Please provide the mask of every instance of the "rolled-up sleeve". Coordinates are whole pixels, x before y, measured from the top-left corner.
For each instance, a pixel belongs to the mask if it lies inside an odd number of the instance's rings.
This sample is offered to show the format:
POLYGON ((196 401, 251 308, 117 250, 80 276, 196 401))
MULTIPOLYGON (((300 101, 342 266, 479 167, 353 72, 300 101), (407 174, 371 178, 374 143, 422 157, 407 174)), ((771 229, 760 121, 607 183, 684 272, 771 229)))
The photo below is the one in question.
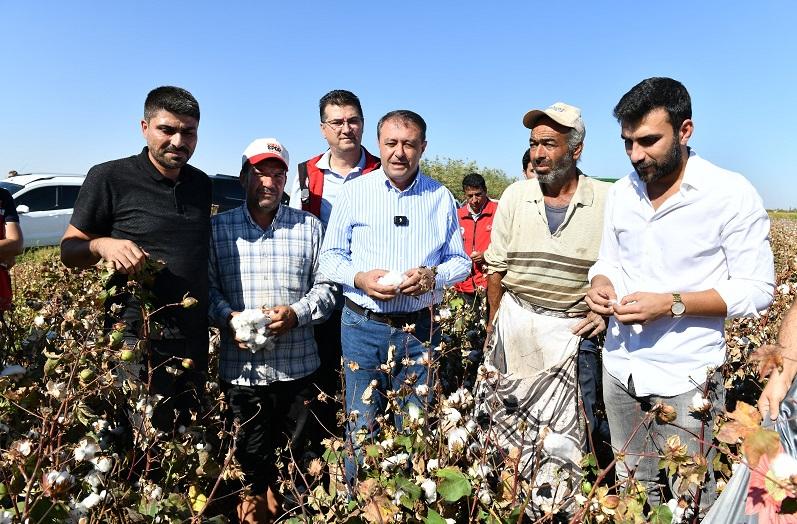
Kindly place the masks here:
POLYGON ((721 234, 721 243, 727 262, 729 278, 714 287, 726 304, 728 317, 756 316, 773 302, 775 281, 774 261, 770 243, 770 221, 759 195, 750 184, 749 190, 745 192, 739 208, 725 226, 721 234))
POLYGON ((313 246, 313 274, 307 276, 312 280, 312 284, 308 292, 299 300, 289 305, 296 312, 299 327, 308 323, 315 324, 320 323, 327 319, 335 308, 335 298, 337 290, 336 284, 319 272, 319 262, 323 236, 323 228, 320 221, 314 220, 312 225, 311 241, 313 246))
POLYGON ((459 223, 456 211, 456 204, 452 196, 450 197, 449 208, 446 219, 447 221, 447 231, 446 229, 447 240, 437 270, 437 276, 435 280, 435 287, 440 290, 444 287, 453 285, 465 279, 470 273, 471 261, 465 252, 462 237, 459 230, 459 223))

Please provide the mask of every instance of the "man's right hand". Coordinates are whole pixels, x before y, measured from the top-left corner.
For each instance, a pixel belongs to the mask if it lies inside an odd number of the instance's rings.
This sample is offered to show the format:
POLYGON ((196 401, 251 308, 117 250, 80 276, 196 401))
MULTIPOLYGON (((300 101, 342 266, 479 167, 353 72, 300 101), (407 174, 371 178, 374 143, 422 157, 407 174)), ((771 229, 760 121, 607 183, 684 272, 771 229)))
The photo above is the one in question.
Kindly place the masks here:
POLYGON ((141 270, 149 254, 132 241, 107 237, 102 237, 90 240, 90 250, 102 259, 113 263, 115 271, 125 274, 132 274, 141 270))
POLYGON ((585 301, 592 311, 602 316, 609 316, 614 314, 613 306, 617 301, 617 296, 613 285, 606 279, 600 282, 597 276, 593 281, 592 287, 586 292, 585 301))
POLYGON ((379 278, 388 273, 388 270, 378 269, 374 269, 367 272, 358 272, 355 276, 354 282, 355 287, 363 291, 371 298, 385 301, 390 300, 396 297, 398 293, 397 287, 385 286, 378 283, 379 278))

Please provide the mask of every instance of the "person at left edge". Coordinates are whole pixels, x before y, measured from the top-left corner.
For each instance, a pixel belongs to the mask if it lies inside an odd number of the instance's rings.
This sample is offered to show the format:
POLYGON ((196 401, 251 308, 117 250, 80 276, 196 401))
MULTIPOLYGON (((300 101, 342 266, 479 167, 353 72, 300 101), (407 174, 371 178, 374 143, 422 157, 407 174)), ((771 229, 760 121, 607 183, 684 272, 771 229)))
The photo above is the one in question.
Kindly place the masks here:
POLYGON ((0 188, 0 314, 10 309, 13 297, 9 269, 14 265, 16 256, 23 252, 23 238, 15 203, 12 196, 6 189, 0 188))
POLYGON ((229 403, 228 418, 245 422, 238 433, 236 455, 252 491, 237 507, 240 522, 271 522, 279 516, 279 473, 276 463, 302 459, 313 421, 309 411, 310 401, 318 394, 313 375, 320 363, 312 325, 324 321, 334 309, 335 286, 317 271, 323 232, 322 222, 310 214, 281 204, 288 167, 288 152, 275 138, 254 140, 244 151, 241 181, 246 193, 246 204, 213 217, 209 267, 211 318, 221 330, 220 364, 219 369, 221 386, 229 403), (274 349, 242 350, 230 325, 231 320, 243 310, 263 309, 271 319, 268 329, 275 338, 274 349), (285 445, 290 445, 291 454, 279 455, 285 445))
MULTIPOLYGON (((150 289, 155 296, 152 310, 181 301, 186 294, 199 301, 193 308, 169 307, 157 313, 152 319, 160 328, 149 339, 154 372, 150 393, 163 395, 165 399, 154 408, 153 424, 165 432, 190 422, 190 410, 198 406, 199 394, 204 388, 208 354, 207 285, 207 266, 211 201, 211 184, 206 174, 188 164, 196 146, 200 112, 196 99, 187 91, 179 87, 163 86, 150 91, 145 102, 141 130, 147 144, 138 155, 100 164, 90 169, 78 195, 70 223, 61 241, 61 260, 69 267, 89 267, 102 259, 111 263, 117 272, 107 285, 124 291, 128 276, 141 270, 148 259, 165 261, 166 267, 156 274, 150 289), (180 361, 186 358, 193 359, 194 370, 181 369, 180 361), (181 370, 177 380, 166 368, 173 367, 181 370), (175 408, 180 413, 175 421, 175 408)), ((125 342, 133 346, 142 336, 142 317, 138 299, 123 291, 106 302, 105 328, 109 329, 119 319, 125 322, 125 342), (113 303, 123 306, 119 317, 110 313, 113 303)))
MULTIPOLYGON (((418 165, 426 146, 426 124, 419 114, 407 110, 396 110, 384 115, 376 125, 382 168, 344 185, 332 213, 321 254, 321 272, 342 285, 345 298, 341 327, 346 392, 347 442, 357 450, 355 434, 362 430, 373 439, 379 432, 375 418, 386 408, 386 390, 391 389, 399 393, 401 408, 413 403, 423 409, 432 399, 433 377, 427 373, 428 350, 422 344, 430 341, 434 347, 440 337, 434 325, 432 307, 442 300, 443 288, 462 280, 469 274, 471 261, 464 251, 457 220, 455 199, 446 188, 423 173, 418 165), (379 281, 391 272, 404 274, 401 284, 379 281), (374 380, 377 384, 371 399, 363 399, 363 393, 374 380), (394 366, 389 374, 379 370, 382 363, 394 366), (387 361, 390 346, 396 347, 392 362, 387 361), (408 333, 401 328, 414 324, 414 333, 408 333)), ((350 483, 356 476, 356 463, 349 458, 346 462, 346 476, 350 483)), ((401 416, 396 416, 395 425, 402 428, 401 416)))

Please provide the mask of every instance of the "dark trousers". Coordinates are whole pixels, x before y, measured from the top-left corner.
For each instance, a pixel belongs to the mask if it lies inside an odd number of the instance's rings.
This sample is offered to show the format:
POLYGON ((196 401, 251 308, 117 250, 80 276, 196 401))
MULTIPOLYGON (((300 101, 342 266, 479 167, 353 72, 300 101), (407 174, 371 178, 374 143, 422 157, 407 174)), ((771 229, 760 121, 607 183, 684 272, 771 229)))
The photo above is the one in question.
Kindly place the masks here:
POLYGON ((320 454, 322 451, 320 441, 333 435, 342 438, 343 430, 337 423, 337 413, 341 407, 335 400, 336 396, 340 397, 342 391, 341 370, 341 310, 335 310, 326 322, 315 326, 314 333, 320 359, 320 366, 315 375, 315 383, 318 388, 329 396, 326 401, 314 400, 311 407, 314 418, 317 418, 318 430, 313 436, 313 449, 320 454))
POLYGON ((306 403, 315 395, 312 375, 297 380, 278 382, 263 386, 243 386, 222 382, 221 386, 228 403, 227 417, 228 427, 232 429, 234 420, 241 424, 237 435, 235 456, 240 464, 247 483, 251 484, 254 494, 263 494, 269 486, 275 487, 280 475, 277 463, 288 464, 292 462, 302 467, 306 445, 305 431, 308 425, 309 413, 306 403), (288 445, 284 455, 280 455, 280 450, 288 445))

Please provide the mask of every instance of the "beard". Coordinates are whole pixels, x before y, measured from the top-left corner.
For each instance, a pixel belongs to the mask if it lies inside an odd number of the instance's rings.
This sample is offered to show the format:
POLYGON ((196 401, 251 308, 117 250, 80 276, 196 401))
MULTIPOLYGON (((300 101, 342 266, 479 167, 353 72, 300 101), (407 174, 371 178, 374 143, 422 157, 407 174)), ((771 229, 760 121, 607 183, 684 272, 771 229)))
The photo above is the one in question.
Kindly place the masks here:
POLYGON ((646 162, 641 161, 633 164, 636 172, 639 177, 644 183, 649 184, 655 182, 677 170, 680 166, 683 155, 679 142, 674 138, 672 147, 666 157, 660 162, 654 160, 650 160, 646 162), (640 170, 650 170, 647 174, 640 172, 640 170))
POLYGON ((159 165, 167 169, 176 169, 181 168, 186 165, 191 156, 191 151, 186 147, 175 147, 170 145, 163 149, 156 150, 150 149, 153 157, 159 165), (186 158, 175 159, 171 159, 166 156, 169 153, 177 153, 180 152, 184 154, 186 158))
POLYGON ((548 173, 540 174, 535 170, 537 181, 541 184, 551 184, 559 182, 565 179, 568 173, 574 164, 572 152, 568 151, 564 156, 557 161, 551 163, 550 168, 548 173))

